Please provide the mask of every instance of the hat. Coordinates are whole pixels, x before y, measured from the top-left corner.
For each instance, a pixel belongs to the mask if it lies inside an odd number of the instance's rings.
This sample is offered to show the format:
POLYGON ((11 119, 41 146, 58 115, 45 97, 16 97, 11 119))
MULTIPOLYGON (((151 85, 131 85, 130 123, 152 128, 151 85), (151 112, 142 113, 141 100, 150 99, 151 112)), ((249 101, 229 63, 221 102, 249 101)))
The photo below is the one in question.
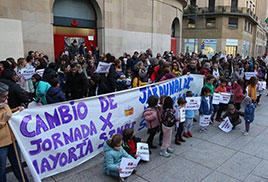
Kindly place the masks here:
POLYGON ((252 101, 250 97, 246 97, 243 102, 247 105, 249 105, 253 102, 252 101))
POLYGON ((0 95, 1 95, 8 91, 9 88, 8 85, 4 84, 5 83, 0 82, 0 95))

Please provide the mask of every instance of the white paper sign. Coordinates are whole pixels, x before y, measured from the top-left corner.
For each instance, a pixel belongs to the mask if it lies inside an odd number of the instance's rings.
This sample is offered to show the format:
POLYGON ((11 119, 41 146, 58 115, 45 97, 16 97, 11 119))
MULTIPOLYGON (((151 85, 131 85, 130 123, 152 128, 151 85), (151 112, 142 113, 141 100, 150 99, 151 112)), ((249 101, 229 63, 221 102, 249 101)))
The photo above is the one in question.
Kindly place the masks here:
POLYGON ((217 105, 219 104, 222 99, 222 98, 221 94, 217 93, 214 93, 213 96, 212 104, 217 105))
POLYGON ((183 122, 185 122, 185 117, 186 111, 185 113, 185 108, 184 107, 180 109, 180 120, 181 124, 183 122))
POLYGON ((99 62, 96 72, 97 73, 108 73, 111 65, 113 64, 111 63, 99 62))
POLYGON ((136 159, 122 158, 120 165, 121 170, 122 168, 122 172, 120 173, 120 177, 122 178, 129 177, 132 173, 133 171, 137 166, 139 162, 140 158, 139 157, 135 160, 136 159))
POLYGON ((220 123, 219 128, 223 131, 228 133, 228 132, 232 131, 233 126, 228 117, 226 117, 222 123, 221 121, 221 125, 220 123))
POLYGON ((229 93, 219 93, 221 94, 221 98, 220 103, 227 104, 229 103, 231 96, 231 94, 229 93))
POLYGON ((36 70, 36 74, 40 75, 42 77, 45 69, 39 69, 41 70, 36 70))
POLYGON ((266 89, 266 82, 264 81, 259 81, 257 86, 258 90, 261 90, 259 91, 264 90, 266 89))
POLYGON ((200 116, 200 120, 199 124, 201 127, 205 127, 208 126, 211 120, 211 115, 202 115, 204 116, 200 116))
POLYGON ((31 79, 31 78, 35 73, 35 68, 30 69, 24 68, 22 70, 21 68, 21 73, 24 77, 26 80, 31 79))
POLYGON ((138 144, 137 142, 137 150, 136 154, 141 158, 141 160, 145 161, 149 161, 150 159, 149 147, 147 143, 143 143, 139 142, 138 144))
POLYGON ((256 76, 256 72, 245 72, 245 78, 246 80, 250 80, 250 78, 256 76))
POLYGON ((201 101, 201 97, 186 97, 186 101, 187 101, 186 105, 185 110, 198 110, 200 107, 201 101))

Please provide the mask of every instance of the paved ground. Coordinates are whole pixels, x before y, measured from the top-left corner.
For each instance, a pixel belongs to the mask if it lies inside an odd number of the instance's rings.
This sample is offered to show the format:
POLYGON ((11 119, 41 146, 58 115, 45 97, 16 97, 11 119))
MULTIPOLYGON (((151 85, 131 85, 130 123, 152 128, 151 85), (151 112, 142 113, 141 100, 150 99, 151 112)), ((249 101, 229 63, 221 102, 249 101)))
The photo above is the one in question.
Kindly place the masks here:
MULTIPOLYGON (((180 146, 172 144, 175 151, 171 158, 164 158, 159 156, 159 149, 153 150, 150 162, 139 164, 136 174, 127 179, 127 181, 136 182, 172 182, 176 181, 183 182, 237 182, 241 181, 250 182, 268 182, 268 97, 263 96, 262 101, 262 106, 256 109, 256 117, 248 136, 242 136, 241 132, 244 128, 244 124, 239 125, 235 130, 230 133, 224 133, 217 128, 218 122, 214 126, 210 126, 207 134, 203 134, 199 132, 197 123, 194 124, 193 134, 193 138, 187 139, 187 141, 180 146)), ((102 170, 103 155, 101 154, 91 160, 78 167, 64 173, 45 179, 44 182, 86 182, 90 181, 99 182, 117 181, 116 179, 106 176, 102 170)), ((13 173, 8 173, 8 180, 11 182, 16 181, 13 173)), ((146 133, 144 132, 138 135, 146 138, 146 133)), ((154 142, 158 141, 157 137, 154 142)), ((29 175, 29 170, 26 168, 29 175)))

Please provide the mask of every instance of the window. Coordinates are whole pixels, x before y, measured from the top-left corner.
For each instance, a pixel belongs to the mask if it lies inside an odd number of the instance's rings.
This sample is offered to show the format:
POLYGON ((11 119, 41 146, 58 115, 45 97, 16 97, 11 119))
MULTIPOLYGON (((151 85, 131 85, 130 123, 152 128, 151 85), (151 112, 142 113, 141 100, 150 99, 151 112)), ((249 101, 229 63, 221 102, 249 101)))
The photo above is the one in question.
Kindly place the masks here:
POLYGON ((215 0, 209 0, 209 12, 214 12, 215 10, 215 0))
POLYGON ((244 31, 247 31, 247 20, 245 20, 244 31))
POLYGON ((231 10, 232 12, 236 12, 238 7, 238 0, 232 0, 231 3, 231 10))
POLYGON ((191 0, 190 3, 192 6, 196 6, 196 0, 191 0))
POLYGON ((246 1, 246 8, 248 8, 248 1, 246 1))
POLYGON ((195 28, 196 26, 195 27, 195 23, 194 19, 190 18, 188 20, 188 28, 195 28))
POLYGON ((238 18, 229 18, 229 22, 228 27, 231 28, 237 28, 238 26, 238 18))
POLYGON ((248 32, 250 32, 250 22, 248 22, 248 32))
POLYGON ((206 24, 207 28, 212 28, 216 27, 216 18, 215 17, 213 18, 207 18, 206 20, 206 24))

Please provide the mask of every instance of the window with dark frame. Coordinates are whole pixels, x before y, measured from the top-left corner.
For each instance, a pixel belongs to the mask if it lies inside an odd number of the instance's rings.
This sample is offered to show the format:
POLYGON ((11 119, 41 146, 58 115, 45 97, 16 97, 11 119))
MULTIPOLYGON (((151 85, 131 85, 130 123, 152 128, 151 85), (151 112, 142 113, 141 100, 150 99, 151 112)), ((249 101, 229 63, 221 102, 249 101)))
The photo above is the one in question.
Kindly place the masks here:
POLYGON ((189 29, 194 28, 195 28, 195 20, 193 18, 189 18, 188 21, 188 27, 189 29))
POLYGON ((193 6, 196 6, 196 0, 190 0, 190 4, 193 6))
POLYGON ((231 28, 238 28, 238 18, 229 18, 229 20, 228 27, 231 28))
POLYGON ((245 20, 244 31, 247 31, 247 20, 245 20))
POLYGON ((206 27, 209 28, 215 28, 216 26, 216 18, 214 17, 210 18, 206 18, 206 27))

